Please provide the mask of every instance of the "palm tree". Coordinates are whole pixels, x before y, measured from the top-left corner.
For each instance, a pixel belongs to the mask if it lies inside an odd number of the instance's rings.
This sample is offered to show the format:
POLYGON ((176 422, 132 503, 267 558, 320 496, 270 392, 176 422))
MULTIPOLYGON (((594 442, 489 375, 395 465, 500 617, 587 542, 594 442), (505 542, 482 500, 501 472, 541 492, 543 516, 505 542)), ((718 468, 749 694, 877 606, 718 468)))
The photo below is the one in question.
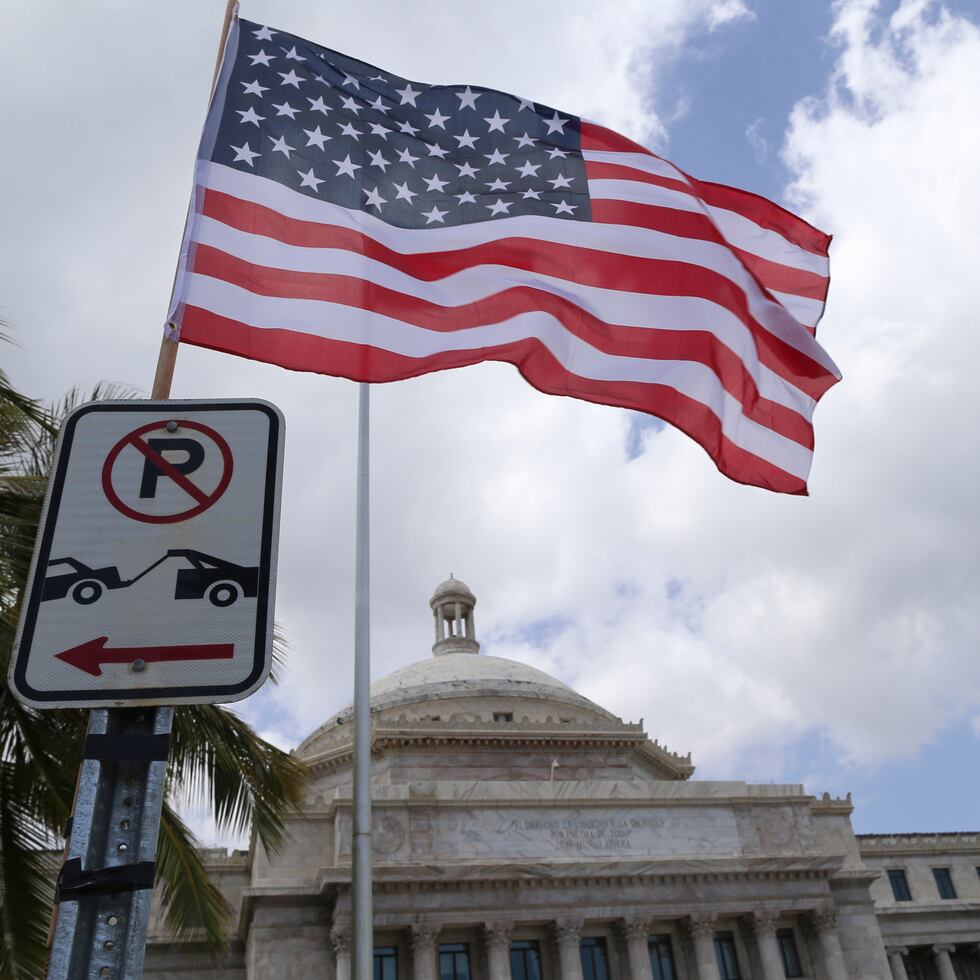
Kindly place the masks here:
MULTIPOLYGON (((0 980, 23 980, 43 976, 56 865, 51 856, 70 812, 88 712, 69 709, 38 711, 20 704, 5 686, 11 650, 60 419, 80 400, 76 391, 56 406, 46 408, 18 393, 0 371, 0 980)), ((299 761, 264 741, 230 710, 214 705, 182 706, 175 710, 166 801, 162 813, 157 864, 168 924, 178 938, 192 938, 217 951, 224 945, 230 911, 225 900, 207 876, 193 835, 174 809, 174 800, 200 799, 209 803, 220 831, 240 835, 248 830, 273 851, 282 841, 284 815, 299 804, 305 769, 299 761)), ((119 397, 120 391, 102 388, 93 392, 92 398, 119 397)))

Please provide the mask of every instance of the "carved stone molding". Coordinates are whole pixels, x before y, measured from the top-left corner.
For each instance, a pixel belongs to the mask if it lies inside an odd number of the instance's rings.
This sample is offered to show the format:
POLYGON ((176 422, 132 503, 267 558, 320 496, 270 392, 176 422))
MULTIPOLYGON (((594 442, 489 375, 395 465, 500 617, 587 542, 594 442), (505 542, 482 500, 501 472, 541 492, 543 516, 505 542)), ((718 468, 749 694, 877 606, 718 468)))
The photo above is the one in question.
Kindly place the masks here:
POLYGON ((617 930, 623 939, 628 943, 632 941, 641 941, 646 942, 650 933, 650 919, 639 917, 634 917, 621 920, 617 925, 617 930))
POLYGON ((888 956, 898 955, 896 956, 907 957, 909 954, 909 948, 905 946, 901 946, 897 947, 887 947, 886 952, 888 956))
POLYGON ((511 933, 513 929, 513 922, 507 921, 497 921, 485 923, 483 937, 488 950, 495 948, 509 949, 511 933))
POLYGON ((812 911, 807 917, 806 920, 812 931, 818 936, 835 933, 838 927, 838 914, 836 909, 832 908, 823 908, 812 911))
POLYGON ((714 913, 694 913, 687 917, 685 921, 685 927, 690 934, 695 939, 712 939, 714 934, 718 916, 714 913))
POLYGON ((556 920, 551 926, 556 942, 560 945, 568 943, 573 943, 577 946, 580 940, 582 929, 584 925, 584 920, 580 919, 575 919, 567 918, 556 920))
POLYGON ((346 956, 350 955, 351 943, 351 933, 349 925, 335 925, 331 930, 330 937, 334 950, 336 956, 346 956))
POLYGON ((741 921, 746 930, 754 936, 759 937, 775 936, 778 914, 771 911, 765 910, 754 912, 744 917, 741 921))
POLYGON ((956 949, 955 945, 949 944, 938 944, 933 946, 932 947, 932 953, 937 956, 938 956, 944 953, 948 954, 952 954, 956 949))
POLYGON ((426 950, 433 948, 441 930, 441 926, 437 924, 425 921, 413 923, 410 928, 410 941, 413 951, 426 950))

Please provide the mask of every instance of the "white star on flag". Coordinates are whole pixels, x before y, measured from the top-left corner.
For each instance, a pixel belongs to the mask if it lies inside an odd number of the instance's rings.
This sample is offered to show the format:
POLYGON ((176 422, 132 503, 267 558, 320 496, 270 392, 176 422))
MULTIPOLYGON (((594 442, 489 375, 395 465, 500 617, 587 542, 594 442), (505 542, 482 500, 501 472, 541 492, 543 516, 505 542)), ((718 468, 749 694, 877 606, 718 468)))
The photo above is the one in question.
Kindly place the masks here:
POLYGON ((316 178, 312 166, 307 173, 297 170, 297 172, 301 178, 301 187, 312 187, 314 191, 318 191, 319 184, 324 182, 323 179, 316 178))

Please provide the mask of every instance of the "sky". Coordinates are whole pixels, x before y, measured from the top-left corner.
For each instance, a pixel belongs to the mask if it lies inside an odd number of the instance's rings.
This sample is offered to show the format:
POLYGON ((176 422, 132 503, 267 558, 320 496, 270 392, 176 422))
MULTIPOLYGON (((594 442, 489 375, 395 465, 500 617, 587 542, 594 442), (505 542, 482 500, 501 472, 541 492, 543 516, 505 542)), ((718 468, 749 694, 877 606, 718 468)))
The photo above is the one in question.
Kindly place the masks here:
MULTIPOLYGON (((699 447, 675 430, 625 411, 538 394, 507 365, 487 364, 372 389, 372 677, 429 656, 432 589, 452 571, 477 593, 477 632, 485 653, 518 659, 551 673, 681 753, 692 752, 698 778, 803 783, 811 793, 853 794, 858 832, 980 830, 980 711, 977 385, 976 272, 980 255, 980 12, 975 4, 904 0, 622 0, 617 4, 377 0, 336 11, 312 0, 250 0, 242 16, 290 31, 415 80, 501 88, 618 128, 695 175, 768 195, 832 234, 830 298, 818 337, 845 374, 815 412, 817 445, 808 498, 784 497, 728 482, 699 447)), ((169 296, 221 22, 221 0, 126 6, 103 0, 73 6, 40 0, 10 8, 0 42, 8 151, 0 156, 0 311, 20 346, 0 348, 3 367, 22 390, 44 400, 109 379, 148 392, 169 296)), ((235 707, 266 737, 290 747, 352 699, 355 385, 188 347, 179 350, 173 397, 263 397, 280 405, 288 422, 277 611, 292 646, 285 678, 235 707)))

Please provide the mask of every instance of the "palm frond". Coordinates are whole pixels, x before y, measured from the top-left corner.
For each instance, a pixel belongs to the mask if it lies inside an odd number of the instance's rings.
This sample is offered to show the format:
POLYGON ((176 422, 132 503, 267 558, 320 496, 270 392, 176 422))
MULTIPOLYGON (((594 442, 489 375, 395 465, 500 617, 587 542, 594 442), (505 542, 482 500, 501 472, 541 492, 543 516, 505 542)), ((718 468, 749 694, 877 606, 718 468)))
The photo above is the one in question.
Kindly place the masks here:
POLYGON ((273 628, 272 653, 272 662, 268 681, 273 684, 278 684, 285 666, 288 653, 289 645, 285 629, 280 623, 274 621, 273 628))
POLYGON ((219 951, 225 946, 231 910, 226 900, 209 878, 194 836, 168 803, 163 804, 157 854, 157 867, 167 923, 177 939, 190 939, 202 941, 214 952, 219 951))
POLYGON ((41 980, 45 973, 47 931, 53 900, 53 885, 56 863, 49 849, 50 843, 45 833, 19 801, 18 773, 12 761, 0 760, 0 907, 0 980, 41 980))
POLYGON ((282 840, 284 814, 299 807, 307 770, 304 764, 289 754, 262 740, 246 722, 227 709, 214 705, 179 706, 175 711, 172 741, 171 770, 175 788, 192 798, 205 801, 210 805, 219 829, 236 834, 244 834, 251 825, 265 847, 271 851, 279 847, 282 840))

